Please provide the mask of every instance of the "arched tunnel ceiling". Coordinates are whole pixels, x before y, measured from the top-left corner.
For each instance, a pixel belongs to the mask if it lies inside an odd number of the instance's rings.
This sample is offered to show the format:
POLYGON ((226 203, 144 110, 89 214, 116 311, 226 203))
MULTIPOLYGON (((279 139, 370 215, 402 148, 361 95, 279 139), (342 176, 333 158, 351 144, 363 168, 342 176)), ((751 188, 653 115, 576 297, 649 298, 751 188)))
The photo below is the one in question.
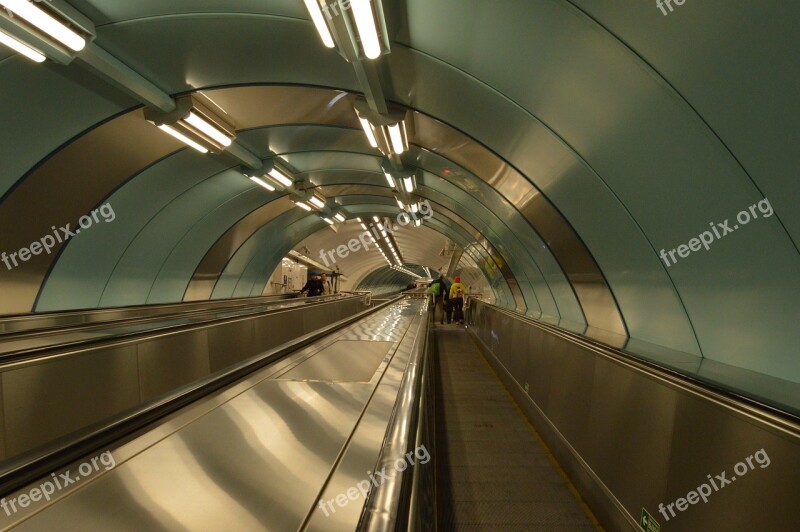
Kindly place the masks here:
MULTIPOLYGON (((414 147, 404 162, 423 171, 421 192, 438 211, 419 240, 397 238, 412 257, 427 258, 434 238, 452 238, 481 267, 505 305, 534 315, 630 335, 629 348, 645 351, 663 347, 792 380, 800 378, 797 321, 800 289, 797 164, 798 65, 789 54, 771 52, 797 49, 794 27, 800 7, 788 4, 772 9, 708 2, 684 6, 679 14, 666 18, 654 7, 630 1, 599 5, 588 1, 482 2, 475 0, 385 0, 393 51, 381 63, 389 99, 415 111, 414 147), (765 198, 775 213, 668 267, 658 256, 765 198)), ((244 179, 227 158, 191 153, 144 121, 136 102, 75 65, 33 64, 3 51, 0 60, 2 152, 0 225, 0 250, 16 250, 109 200, 118 212, 115 222, 94 227, 51 255, 34 256, 20 267, 0 271, 4 312, 148 302, 253 294, 285 253, 307 238, 330 239, 331 247, 340 244, 334 232, 244 179)), ((323 190, 349 186, 355 190, 336 199, 357 213, 391 208, 391 197, 371 191, 382 183, 376 156, 360 135, 352 108, 352 94, 360 89, 352 70, 337 54, 322 48, 300 1, 153 1, 71 0, 97 27, 97 43, 171 95, 203 89, 236 119, 241 140, 262 157, 271 148, 323 190)))

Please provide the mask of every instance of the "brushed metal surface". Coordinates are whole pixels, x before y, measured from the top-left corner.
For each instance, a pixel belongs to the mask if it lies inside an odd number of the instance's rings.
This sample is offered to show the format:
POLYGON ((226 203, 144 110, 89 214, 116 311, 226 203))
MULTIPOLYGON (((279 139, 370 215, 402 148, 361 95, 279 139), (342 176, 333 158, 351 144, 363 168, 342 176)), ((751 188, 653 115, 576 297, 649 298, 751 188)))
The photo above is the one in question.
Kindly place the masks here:
POLYGON ((240 317, 230 321, 160 334, 151 338, 124 341, 72 351, 41 358, 5 364, 0 370, 3 396, 0 402, 5 420, 4 433, 7 459, 136 406, 159 395, 203 377, 211 373, 363 310, 363 299, 358 296, 309 305, 291 306, 298 302, 288 303, 288 309, 256 318, 240 317), (307 310, 313 310, 313 320, 303 317, 307 310))
POLYGON ((1 372, 3 385, 7 458, 17 455, 99 420, 112 416, 141 402, 138 375, 136 346, 123 346, 77 355, 67 358, 34 363, 1 372))
MULTIPOLYGON (((14 516, 18 530, 38 530, 77 525, 83 530, 222 530, 297 530, 319 511, 319 499, 323 489, 347 489, 363 478, 377 460, 415 336, 415 325, 424 317, 419 313, 425 301, 400 301, 359 322, 307 347, 276 364, 284 368, 303 362, 346 335, 370 343, 373 336, 394 336, 394 341, 376 343, 392 346, 379 368, 382 377, 370 383, 301 382, 278 379, 275 367, 267 367, 227 389, 192 405, 112 452, 117 459, 116 467, 99 475, 77 489, 66 490, 60 499, 47 502, 14 516)), ((328 530, 344 515, 352 531, 364 502, 355 502, 335 519, 325 522, 322 528, 328 530)))
POLYGON ((169 335, 142 342, 137 345, 137 350, 139 369, 139 383, 142 400, 149 400, 201 378, 211 373, 209 354, 208 334, 206 330, 198 330, 191 334, 169 335))
POLYGON ((357 382, 370 382, 378 367, 393 344, 389 342, 373 342, 340 340, 326 347, 307 360, 280 376, 281 379, 300 381, 357 382))
POLYGON ((477 301, 471 309, 472 329, 520 403, 598 515, 607 520, 601 524, 616 530, 635 526, 643 506, 668 530, 695 530, 702 528, 746 530, 790 530, 793 526, 793 496, 800 488, 800 426, 789 422, 776 423, 768 413, 717 399, 713 393, 626 363, 477 301), (742 479, 709 497, 709 503, 693 505, 667 522, 657 512, 661 503, 666 505, 687 494, 712 476, 727 470, 729 479, 734 466, 763 448, 774 464, 766 468, 757 466, 742 479), (522 350, 523 363, 507 349, 522 350))

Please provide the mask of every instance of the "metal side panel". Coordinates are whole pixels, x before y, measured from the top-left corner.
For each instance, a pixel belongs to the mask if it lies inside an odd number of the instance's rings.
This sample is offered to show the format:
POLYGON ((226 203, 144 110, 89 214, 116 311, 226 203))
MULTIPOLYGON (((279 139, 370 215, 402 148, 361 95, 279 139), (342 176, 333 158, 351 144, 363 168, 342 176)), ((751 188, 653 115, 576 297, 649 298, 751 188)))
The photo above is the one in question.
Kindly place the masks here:
POLYGON ((142 399, 148 400, 208 375, 210 371, 210 365, 208 339, 208 334, 206 330, 198 330, 188 334, 169 335, 138 344, 139 381, 142 399))
POLYGON ((348 439, 371 391, 372 386, 361 384, 306 383, 268 380, 259 384, 83 487, 71 503, 53 504, 21 523, 17 530, 53 530, 75 527, 84 530, 114 530, 125 531, 162 530, 297 530, 316 501, 319 489, 348 439))
POLYGON ((482 304, 473 315, 474 331, 495 367, 605 527, 613 531, 634 529, 644 507, 666 528, 672 531, 708 529, 721 530, 790 530, 796 528, 796 495, 800 490, 800 426, 678 380, 641 367, 520 320, 482 304), (662 503, 666 507, 724 472, 736 481, 717 490, 711 486, 707 504, 701 500, 672 515, 660 513, 662 503), (522 349, 528 364, 519 365, 515 355, 500 351, 510 344, 504 337, 514 337, 511 348, 522 349), (514 320, 528 328, 527 345, 516 342, 521 332, 514 320), (755 453, 762 452, 761 459, 768 466, 758 463, 755 453))
POLYGON ((0 460, 4 460, 7 456, 6 449, 6 440, 7 428, 5 422, 5 413, 4 415, 5 406, 3 390, 3 380, 0 376, 0 460))
POLYGON ((378 367, 393 345, 393 342, 374 342, 339 340, 321 350, 313 356, 279 377, 282 379, 300 381, 359 382, 370 382, 378 367))
POLYGON ((212 373, 223 369, 269 348, 257 344, 255 337, 255 327, 252 321, 248 321, 245 325, 238 322, 222 325, 208 329, 207 334, 208 338, 210 370, 212 373))
POLYGON ((124 346, 66 358, 22 365, 2 372, 3 402, 5 406, 5 428, 7 456, 10 457, 38 446, 85 426, 133 407, 141 402, 138 378, 136 346, 124 346))

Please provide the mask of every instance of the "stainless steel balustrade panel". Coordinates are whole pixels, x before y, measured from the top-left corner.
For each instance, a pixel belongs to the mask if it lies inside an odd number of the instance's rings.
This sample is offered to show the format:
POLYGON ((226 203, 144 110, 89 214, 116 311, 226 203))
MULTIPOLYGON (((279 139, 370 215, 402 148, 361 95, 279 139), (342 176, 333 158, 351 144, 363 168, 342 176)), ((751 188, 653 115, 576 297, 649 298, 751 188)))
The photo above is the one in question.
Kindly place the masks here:
POLYGON ((208 334, 206 330, 198 330, 188 334, 169 335, 142 342, 138 346, 139 380, 142 399, 146 401, 211 374, 208 341, 208 334))
POLYGON ((788 530, 796 527, 794 513, 796 493, 800 492, 800 428, 789 423, 785 431, 762 414, 753 417, 740 410, 617 361, 477 301, 472 316, 473 329, 508 382, 514 394, 576 484, 609 529, 627 529, 637 522, 643 506, 668 530, 728 529, 733 530, 788 530), (772 462, 766 469, 757 465, 747 475, 708 497, 708 503, 692 505, 667 522, 658 512, 661 502, 666 505, 687 494, 715 475, 727 470, 729 479, 736 464, 763 448, 772 462))
POLYGON ((362 298, 350 298, 317 305, 299 307, 253 319, 242 318, 231 322, 163 334, 141 341, 127 341, 121 344, 100 346, 41 359, 18 362, 0 367, 0 378, 4 384, 1 405, 4 411, 6 450, 0 459, 7 459, 141 404, 171 390, 190 383, 221 369, 308 333, 365 309, 362 298), (304 318, 305 313, 312 309, 314 318, 304 318))
MULTIPOLYGON (((15 517, 20 520, 17 530, 41 530, 71 528, 86 530, 295 530, 318 509, 319 494, 330 476, 330 486, 345 485, 343 471, 360 480, 377 459, 414 338, 414 324, 420 321, 419 302, 399 303, 323 339, 254 374, 227 389, 181 411, 138 438, 112 451, 118 459, 116 467, 64 495, 60 500, 40 503, 15 517), (282 380, 278 376, 288 368, 298 367, 346 336, 370 344, 391 345, 369 383, 302 382, 282 380), (395 340, 373 342, 372 337, 391 337, 395 340)), ((351 515, 357 520, 363 501, 352 503, 351 515)))
POLYGON ((0 460, 4 460, 6 456, 6 434, 7 430, 5 424, 4 405, 3 380, 0 376, 0 460))
POLYGON ((63 503, 52 505, 21 524, 19 530, 54 530, 70 525, 85 530, 282 530, 296 530, 314 505, 319 490, 351 432, 371 391, 371 385, 312 383, 266 380, 238 396, 89 484, 63 503))
POLYGON ((127 345, 89 353, 8 368, 0 374, 3 382, 3 403, 5 414, 6 457, 11 457, 44 444, 58 437, 135 406, 141 402, 136 345, 127 345))
POLYGON ((376 342, 339 340, 321 350, 312 357, 280 376, 281 379, 299 381, 358 382, 370 382, 381 362, 392 346, 392 342, 376 342))

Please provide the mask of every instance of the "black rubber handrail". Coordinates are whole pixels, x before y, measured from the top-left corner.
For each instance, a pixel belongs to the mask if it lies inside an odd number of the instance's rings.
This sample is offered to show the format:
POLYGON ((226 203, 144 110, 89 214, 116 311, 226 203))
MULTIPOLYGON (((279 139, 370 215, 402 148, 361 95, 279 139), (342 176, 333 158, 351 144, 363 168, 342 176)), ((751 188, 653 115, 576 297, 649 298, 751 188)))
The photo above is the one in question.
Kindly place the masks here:
POLYGON ((401 298, 395 299, 371 308, 264 352, 178 389, 112 418, 63 437, 40 448, 21 455, 2 465, 0 472, 0 497, 7 495, 74 462, 101 450, 147 426, 208 395, 228 386, 304 347, 393 303, 401 298))

